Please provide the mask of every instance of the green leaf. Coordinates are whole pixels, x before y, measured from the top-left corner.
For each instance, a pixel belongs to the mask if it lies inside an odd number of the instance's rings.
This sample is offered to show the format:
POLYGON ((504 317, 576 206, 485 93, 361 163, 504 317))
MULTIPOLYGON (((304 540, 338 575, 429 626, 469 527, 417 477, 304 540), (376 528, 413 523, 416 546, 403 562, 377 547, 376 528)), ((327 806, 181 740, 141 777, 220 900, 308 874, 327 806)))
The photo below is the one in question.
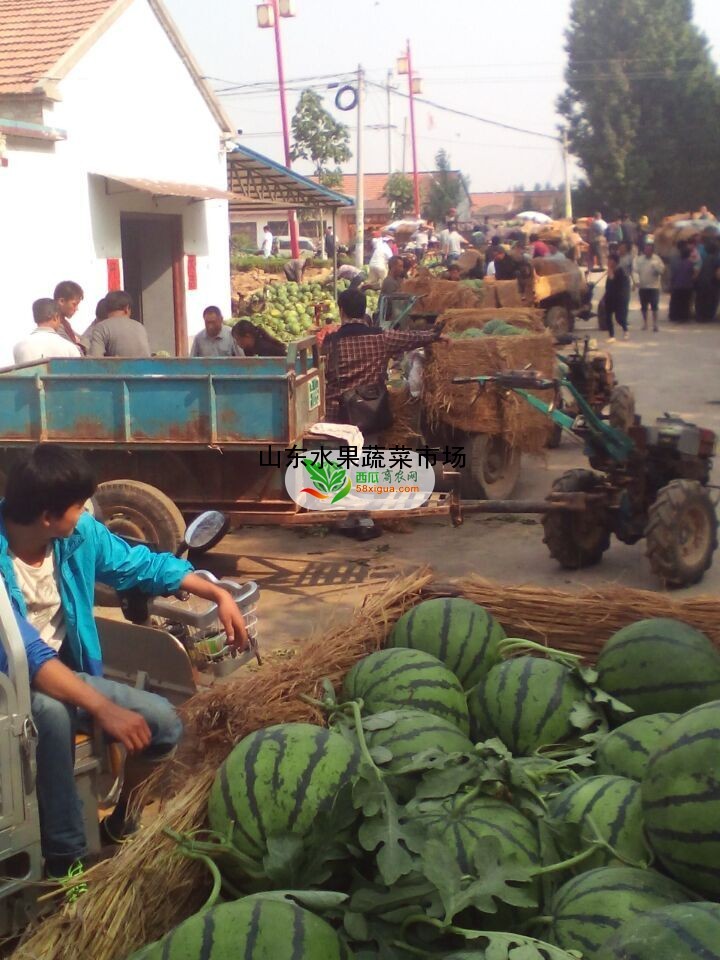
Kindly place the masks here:
POLYGON ((332 501, 333 504, 343 499, 351 492, 352 484, 350 478, 348 477, 345 484, 340 491, 336 493, 332 501))
POLYGON ((379 766, 391 762, 393 758, 392 752, 384 746, 376 746, 371 748, 370 749, 370 754, 374 762, 379 766))
POLYGON ((319 912, 336 908, 347 902, 349 898, 347 894, 339 892, 320 890, 316 891, 300 890, 278 890, 276 891, 266 891, 244 897, 243 900, 257 900, 255 899, 295 902, 311 910, 319 912))
POLYGON ((586 730, 598 722, 599 718, 597 713, 587 701, 577 701, 572 708, 569 718, 573 726, 580 730, 586 730))
POLYGON ((364 730, 372 732, 379 730, 388 729, 395 725, 399 715, 397 711, 388 711, 381 714, 373 715, 363 718, 362 725, 364 730))

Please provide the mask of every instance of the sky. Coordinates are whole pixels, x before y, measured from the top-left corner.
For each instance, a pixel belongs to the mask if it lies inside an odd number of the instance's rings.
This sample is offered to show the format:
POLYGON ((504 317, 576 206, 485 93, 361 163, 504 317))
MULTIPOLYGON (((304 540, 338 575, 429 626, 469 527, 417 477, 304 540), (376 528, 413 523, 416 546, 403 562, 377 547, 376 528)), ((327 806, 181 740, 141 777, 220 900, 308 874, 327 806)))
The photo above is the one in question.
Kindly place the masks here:
MULTIPOLYGON (((556 134, 559 122, 554 103, 563 89, 564 40, 571 0, 451 0, 295 0, 297 17, 281 20, 290 117, 302 88, 312 85, 335 116, 352 126, 351 148, 355 154, 356 112, 341 113, 333 107, 336 91, 327 84, 347 82, 362 63, 368 80, 364 127, 365 172, 388 172, 388 130, 388 98, 384 87, 408 38, 411 42, 414 70, 422 77, 423 97, 449 108, 545 134, 556 134)), ((238 142, 277 160, 284 159, 277 86, 269 92, 252 85, 277 82, 273 31, 256 27, 256 0, 166 0, 166 5, 237 128, 243 131, 238 142)), ((502 191, 515 185, 558 184, 564 179, 560 147, 546 139, 506 131, 419 103, 416 112, 419 169, 433 169, 436 151, 445 146, 453 164, 469 177, 471 191, 502 191)), ((407 121, 407 99, 392 94, 390 111, 392 168, 412 170, 409 136, 403 165, 403 131, 407 121)), ((695 0, 695 21, 710 40, 715 58, 720 64, 720 0, 695 0)), ((407 79, 394 73, 390 83, 407 93, 407 79)), ((300 160, 295 166, 301 173, 310 173, 310 166, 300 160)), ((355 172, 355 159, 344 165, 345 172, 355 172)))

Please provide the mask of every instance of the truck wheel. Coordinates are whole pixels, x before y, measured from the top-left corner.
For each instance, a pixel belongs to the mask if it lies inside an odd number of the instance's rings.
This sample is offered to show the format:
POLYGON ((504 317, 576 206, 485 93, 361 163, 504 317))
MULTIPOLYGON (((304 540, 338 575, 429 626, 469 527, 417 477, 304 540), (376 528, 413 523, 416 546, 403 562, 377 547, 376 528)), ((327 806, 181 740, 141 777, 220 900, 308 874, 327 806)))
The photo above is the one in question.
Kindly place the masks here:
POLYGON ((474 499, 502 500, 510 497, 516 486, 520 472, 521 462, 520 452, 510 446, 503 437, 480 434, 473 434, 466 437, 464 441, 466 464, 462 472, 461 484, 463 496, 474 499))
POLYGON ((633 392, 630 387, 622 385, 614 388, 612 392, 609 407, 609 419, 610 425, 627 433, 634 424, 635 420, 635 398, 633 392))
POLYGON ((182 514, 173 501, 158 489, 148 484, 132 480, 113 480, 99 484, 94 499, 101 512, 103 521, 110 530, 120 536, 148 542, 160 551, 175 552, 183 539, 185 524, 182 514))
MULTIPOLYGON (((554 510, 543 516, 544 540, 552 557, 565 569, 578 569, 598 564, 610 544, 610 533, 607 515, 602 508, 594 506, 584 511, 554 510)), ((601 478, 590 470, 574 469, 564 474, 553 483, 552 492, 574 493, 579 492, 592 492, 601 485, 601 478)))
POLYGON ((556 336, 571 333, 574 328, 574 320, 569 312, 565 307, 559 306, 554 306, 548 309, 545 319, 545 325, 555 337, 556 336))
POLYGON ((684 480, 674 480, 660 490, 654 503, 650 506, 645 534, 647 543, 646 552, 652 570, 667 586, 674 587, 688 586, 699 582, 712 563, 714 552, 718 544, 717 531, 718 524, 715 508, 706 489, 698 481, 684 480))

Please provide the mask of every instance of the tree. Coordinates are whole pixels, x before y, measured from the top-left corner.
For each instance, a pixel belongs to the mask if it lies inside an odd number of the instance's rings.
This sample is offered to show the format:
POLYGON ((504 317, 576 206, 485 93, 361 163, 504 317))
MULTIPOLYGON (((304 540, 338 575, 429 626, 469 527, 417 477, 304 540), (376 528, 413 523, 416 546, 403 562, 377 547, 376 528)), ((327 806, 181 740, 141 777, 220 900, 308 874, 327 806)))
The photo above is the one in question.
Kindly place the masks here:
POLYGON ((437 169, 432 178, 425 200, 423 211, 425 217, 435 222, 443 222, 446 218, 449 210, 457 207, 460 201, 464 182, 462 176, 451 169, 450 157, 445 150, 441 148, 436 155, 435 160, 437 169))
POLYGON ((308 160, 314 165, 314 173, 322 183, 330 187, 339 185, 342 181, 342 173, 338 165, 348 161, 352 155, 348 146, 350 135, 347 126, 335 120, 323 105, 322 97, 312 90, 308 89, 303 91, 300 97, 291 123, 294 142, 291 151, 291 160, 304 159, 308 160), (334 170, 329 164, 335 164, 334 170))
POLYGON ((393 219, 399 219, 414 209, 414 192, 412 179, 402 172, 394 172, 388 177, 382 195, 388 202, 393 219))
POLYGON ((703 203, 715 204, 720 194, 717 178, 717 158, 720 153, 720 132, 716 120, 720 105, 720 81, 705 37, 692 22, 692 0, 573 0, 567 39, 566 89, 557 106, 567 121, 570 147, 579 159, 588 177, 583 192, 607 212, 669 212, 695 209, 703 203))

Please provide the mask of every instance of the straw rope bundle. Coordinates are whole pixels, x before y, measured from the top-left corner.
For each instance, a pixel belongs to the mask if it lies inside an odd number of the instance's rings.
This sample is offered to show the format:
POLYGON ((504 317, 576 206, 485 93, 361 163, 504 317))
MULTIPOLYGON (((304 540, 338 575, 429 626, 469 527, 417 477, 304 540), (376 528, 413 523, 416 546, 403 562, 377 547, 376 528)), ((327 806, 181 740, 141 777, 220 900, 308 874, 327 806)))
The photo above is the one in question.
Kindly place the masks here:
POLYGON ((408 609, 429 596, 463 596, 490 609, 509 635, 527 638, 595 659, 603 642, 616 630, 639 619, 662 616, 677 618, 703 631, 720 647, 720 600, 709 596, 680 600, 658 593, 612 587, 573 594, 541 587, 508 585, 474 576, 447 585, 434 582, 426 569, 389 583, 383 591, 368 597, 349 622, 335 627, 305 644, 296 658, 252 672, 247 670, 225 685, 196 695, 185 708, 186 737, 165 778, 168 799, 157 818, 112 860, 99 865, 89 873, 90 889, 75 906, 64 908, 31 933, 10 960, 121 960, 144 943, 157 939, 200 906, 207 890, 207 871, 200 863, 180 857, 164 828, 182 832, 196 829, 204 824, 207 798, 217 768, 239 740, 253 731, 272 724, 297 721, 322 722, 320 715, 297 697, 302 693, 314 693, 325 676, 337 686, 354 663, 383 645, 395 621, 408 609))
POLYGON ((319 711, 298 699, 300 693, 318 694, 318 685, 326 676, 337 686, 354 663, 383 644, 391 626, 405 610, 416 603, 431 579, 429 571, 422 570, 390 582, 383 591, 370 595, 352 619, 305 643, 297 657, 255 671, 243 670, 232 681, 194 696, 182 710, 186 733, 175 760, 161 774, 165 797, 177 791, 161 810, 159 816, 111 860, 98 865, 89 875, 89 890, 76 907, 64 907, 38 927, 12 955, 12 960, 122 960, 144 943, 158 939, 201 905, 209 873, 201 864, 178 855, 173 841, 163 832, 166 827, 181 833, 201 827, 205 821, 207 798, 216 770, 236 743, 251 732, 273 724, 300 721, 322 723, 319 711))
POLYGON ((421 297, 412 310, 412 314, 440 314, 449 308, 466 308, 476 306, 478 302, 478 295, 472 288, 454 281, 441 280, 421 273, 417 278, 408 279, 403 282, 402 293, 421 297))
POLYGON ((527 453, 539 453, 545 446, 551 422, 515 394, 503 394, 490 383, 479 392, 476 384, 458 385, 451 383, 454 376, 474 376, 529 367, 548 377, 553 377, 556 360, 551 337, 544 333, 510 337, 492 336, 435 344, 428 348, 424 384, 424 402, 430 419, 444 422, 461 431, 495 435, 502 434, 511 445, 527 453))

